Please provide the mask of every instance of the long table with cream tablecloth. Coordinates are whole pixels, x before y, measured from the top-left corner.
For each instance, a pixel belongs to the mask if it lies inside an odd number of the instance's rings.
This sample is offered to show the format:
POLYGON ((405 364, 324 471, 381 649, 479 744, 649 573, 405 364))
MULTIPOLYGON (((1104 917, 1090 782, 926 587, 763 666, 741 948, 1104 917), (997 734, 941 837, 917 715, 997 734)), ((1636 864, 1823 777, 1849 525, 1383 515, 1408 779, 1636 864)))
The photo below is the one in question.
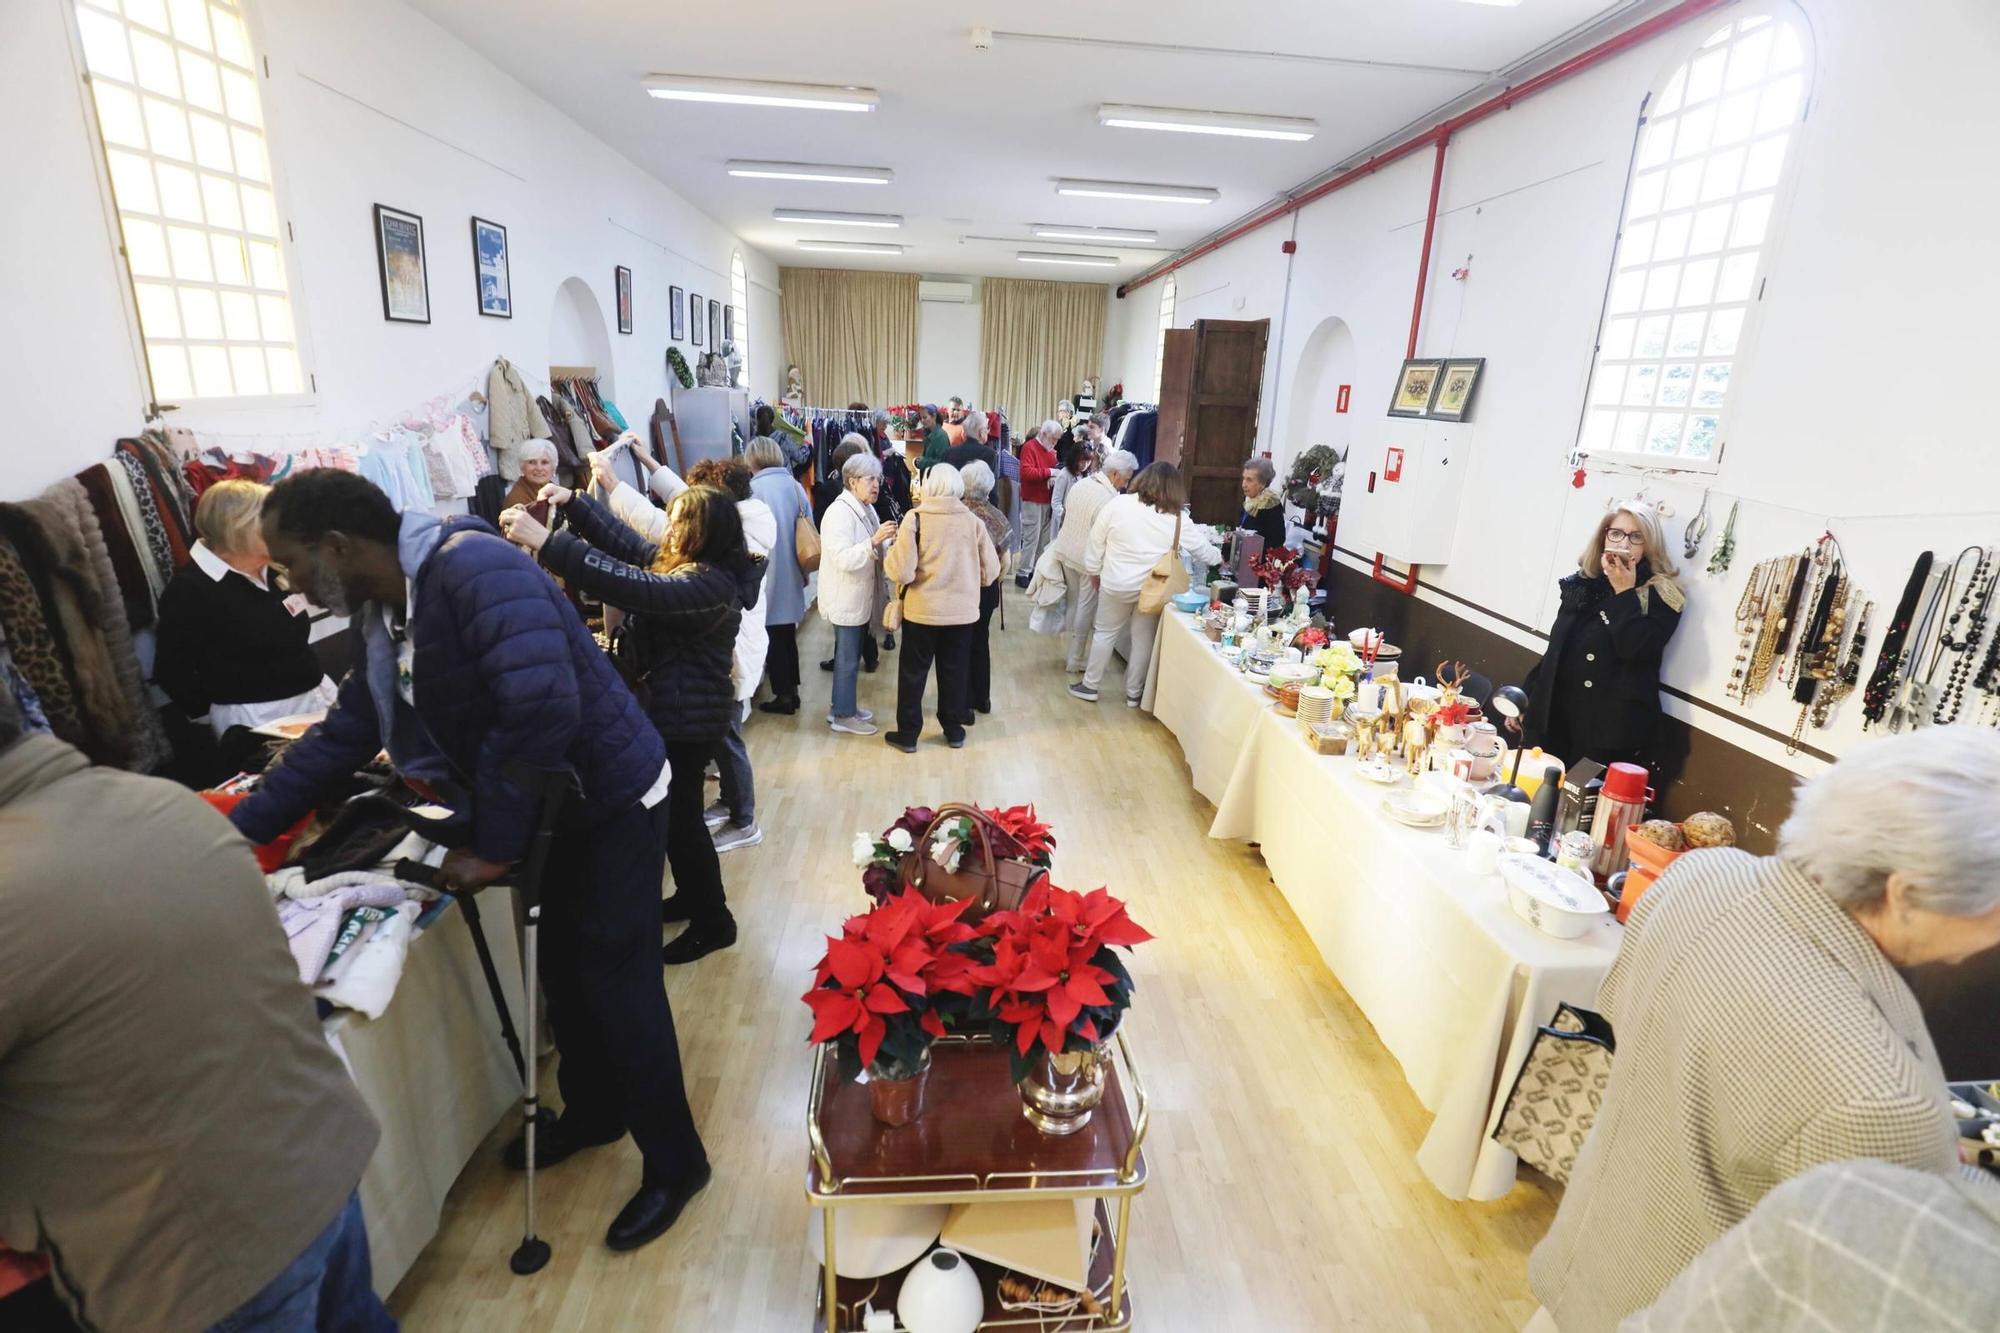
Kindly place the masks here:
MULTIPOLYGON (((344 1056, 354 1081, 381 1128, 381 1138, 360 1185, 376 1291, 387 1297, 438 1230, 444 1200, 460 1172, 497 1123, 518 1107, 521 1090, 476 953, 466 915, 453 904, 412 940, 400 979, 388 1008, 374 1021, 341 1009, 325 1022, 329 1037, 344 1056)), ((481 921, 517 1031, 526 1039, 520 956, 511 894, 505 890, 481 895, 481 921)))
POLYGON ((1550 938, 1513 914, 1499 877, 1475 877, 1439 830, 1404 827, 1379 810, 1385 789, 1358 776, 1355 759, 1314 754, 1293 719, 1279 714, 1261 688, 1226 664, 1185 614, 1163 614, 1143 703, 1179 738, 1198 789, 1218 806, 1209 836, 1258 843, 1272 876, 1340 984, 1368 1018, 1434 1120, 1417 1156, 1425 1175, 1449 1198, 1495 1199, 1511 1190, 1517 1161, 1489 1136, 1539 1025, 1550 1020, 1560 1002, 1590 1007, 1618 949, 1622 929, 1608 916, 1578 941, 1550 938))

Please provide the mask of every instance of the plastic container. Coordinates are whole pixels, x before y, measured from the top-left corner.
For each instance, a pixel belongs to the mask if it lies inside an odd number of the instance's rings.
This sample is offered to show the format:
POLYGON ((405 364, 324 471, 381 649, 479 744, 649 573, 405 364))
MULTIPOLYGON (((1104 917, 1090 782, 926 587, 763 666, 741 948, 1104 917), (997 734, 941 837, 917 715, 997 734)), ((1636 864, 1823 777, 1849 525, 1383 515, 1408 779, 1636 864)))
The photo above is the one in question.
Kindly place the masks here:
POLYGON ((1624 836, 1630 867, 1616 911, 1618 921, 1625 922, 1639 899, 1682 852, 1667 848, 1647 838, 1637 836, 1628 828, 1624 836))
POLYGON ((1622 866, 1627 855, 1626 831, 1644 820, 1646 805, 1653 794, 1647 784, 1650 775, 1645 768, 1629 763, 1612 763, 1604 774, 1603 786, 1597 800, 1589 839, 1593 849, 1591 869, 1597 877, 1604 878, 1622 866))

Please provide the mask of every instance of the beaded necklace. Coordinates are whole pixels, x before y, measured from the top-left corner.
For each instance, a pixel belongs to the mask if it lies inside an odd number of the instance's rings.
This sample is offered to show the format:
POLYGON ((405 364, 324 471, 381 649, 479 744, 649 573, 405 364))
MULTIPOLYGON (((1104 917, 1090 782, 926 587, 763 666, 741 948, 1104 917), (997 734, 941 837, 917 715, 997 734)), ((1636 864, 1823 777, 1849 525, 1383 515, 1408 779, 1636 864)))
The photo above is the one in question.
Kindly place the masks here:
POLYGON ((1913 730, 1922 723, 1930 701, 1930 679, 1941 653, 1935 638, 1942 628, 1941 608, 1950 598, 1956 574, 1955 566, 1935 569, 1928 580, 1924 606, 1899 666, 1899 676, 1887 718, 1888 729, 1895 734, 1907 727, 1913 730), (1916 672, 1928 653, 1930 665, 1920 680, 1916 672))
POLYGON ((1896 689, 1904 657, 1904 647, 1917 606, 1927 582, 1934 557, 1932 552, 1926 550, 1918 556, 1889 624, 1863 695, 1864 732, 1883 720, 1896 689))
POLYGON ((1725 696, 1748 703, 1747 687, 1750 665, 1761 628, 1768 611, 1768 604, 1781 560, 1773 558, 1763 561, 1754 566, 1746 582, 1736 613, 1736 624, 1739 642, 1725 696))
POLYGON ((1767 610, 1759 630, 1756 647, 1751 657, 1744 693, 1746 700, 1762 692, 1768 683, 1773 663, 1780 650, 1780 643, 1797 608, 1806 574, 1806 564, 1801 556, 1785 558, 1781 573, 1772 587, 1772 598, 1767 601, 1767 610), (1779 588, 1785 589, 1782 604, 1775 601, 1779 588))
MULTIPOLYGON (((1872 601, 1863 601, 1858 615, 1854 616, 1848 651, 1838 674, 1821 689, 1812 709, 1812 725, 1816 728, 1825 728, 1833 710, 1855 687, 1859 679, 1873 605, 1872 601)), ((1851 607, 1858 594, 1850 591, 1846 606, 1851 607)))
POLYGON ((1977 550, 1976 563, 1941 637, 1938 653, 1953 655, 1945 686, 1939 694, 1932 715, 1933 723, 1948 724, 1956 721, 1963 707, 1965 689, 1971 678, 1976 652, 1985 629, 1995 582, 1993 553, 1985 548, 1968 548, 1960 557, 1961 562, 1967 553, 1977 550))

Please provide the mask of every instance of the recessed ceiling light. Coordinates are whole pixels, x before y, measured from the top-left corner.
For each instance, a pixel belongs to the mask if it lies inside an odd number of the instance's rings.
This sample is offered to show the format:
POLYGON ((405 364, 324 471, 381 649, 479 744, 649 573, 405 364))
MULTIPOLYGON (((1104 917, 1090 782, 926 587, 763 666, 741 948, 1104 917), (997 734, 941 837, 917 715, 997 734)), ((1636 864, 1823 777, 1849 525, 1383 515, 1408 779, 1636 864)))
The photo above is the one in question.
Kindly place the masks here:
POLYGON ((1111 256, 1084 255, 1047 252, 1021 251, 1017 253, 1017 262, 1045 264, 1100 267, 1114 266, 1120 261, 1111 256))
POLYGON ((1318 131, 1317 122, 1308 119, 1105 104, 1098 108, 1098 119, 1103 126, 1300 142, 1312 139, 1318 131))
POLYGON ((779 208, 772 211, 774 220, 784 222, 818 223, 832 225, 890 228, 900 228, 903 224, 902 215, 779 208))
POLYGON ((1213 188, 1064 178, 1056 182, 1057 194, 1073 196, 1194 204, 1209 204, 1219 199, 1219 192, 1213 188))
POLYGON ((884 168, 779 162, 732 160, 727 163, 728 174, 738 177, 877 185, 893 183, 894 172, 884 168))
POLYGON ((901 244, 840 241, 836 240, 802 240, 796 242, 796 247, 803 250, 848 253, 881 254, 903 254, 905 247, 901 244))
POLYGON ((856 112, 875 111, 880 99, 875 90, 865 88, 676 75, 648 75, 643 81, 648 94, 657 99, 856 112))
POLYGON ((1033 234, 1039 238, 1125 244, 1151 245, 1157 242, 1157 233, 1151 230, 1061 225, 1057 224, 1034 224, 1031 228, 1033 234))
POLYGON ((1521 4, 1523 0, 1465 0, 1466 3, 1478 4, 1499 7, 1515 7, 1521 4))

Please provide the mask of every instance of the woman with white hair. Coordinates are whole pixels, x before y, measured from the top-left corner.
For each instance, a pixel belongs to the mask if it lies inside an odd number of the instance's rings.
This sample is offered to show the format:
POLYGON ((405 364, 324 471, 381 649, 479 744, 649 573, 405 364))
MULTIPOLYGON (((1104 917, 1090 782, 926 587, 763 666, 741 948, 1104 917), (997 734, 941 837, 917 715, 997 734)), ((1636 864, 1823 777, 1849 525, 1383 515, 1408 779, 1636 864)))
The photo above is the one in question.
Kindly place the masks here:
POLYGON ((1681 855, 1633 910, 1618 958, 1597 1000, 1618 1041, 1609 1084, 1550 1231, 1531 1259, 1530 1285, 1562 1333, 1597 1333, 1652 1303, 1677 1273, 1779 1184, 1821 1163, 1866 1157, 1944 1176, 1958 1169, 1956 1125, 1943 1100, 1944 1075, 1917 1002, 1899 970, 1927 963, 1953 964, 2000 944, 2000 743, 1991 731, 1941 727, 1868 743, 1799 788, 1773 857, 1759 858, 1729 847, 1681 855))
POLYGON ((833 684, 829 723, 834 732, 863 736, 875 734, 871 712, 858 707, 856 696, 858 675, 874 610, 881 554, 896 531, 896 524, 880 520, 876 508, 883 466, 870 450, 863 448, 852 451, 841 464, 842 493, 826 508, 821 527, 822 553, 818 587, 819 614, 834 628, 833 684))
POLYGON ((558 456, 554 443, 545 439, 528 439, 515 450, 521 472, 506 494, 501 508, 525 507, 537 502, 541 488, 555 481, 558 456))
POLYGON ((1660 723, 1659 678, 1662 655, 1679 622, 1686 599, 1656 509, 1637 500, 1616 505, 1599 521, 1579 558, 1578 569, 1559 581, 1560 605, 1543 659, 1526 679, 1530 703, 1523 726, 1526 740, 1569 762, 1587 757, 1606 765, 1620 760, 1651 768, 1660 723))
POLYGON ((983 462, 973 462, 961 470, 966 506, 984 525, 1000 559, 1000 572, 980 589, 979 617, 972 637, 968 686, 970 708, 964 719, 968 724, 975 721, 975 714, 992 712, 990 631, 991 621, 1001 602, 1001 583, 1012 546, 1012 529, 1008 518, 990 500, 996 482, 993 469, 983 462))
POLYGON ((1001 563, 985 525, 963 502, 965 486, 957 468, 942 462, 932 465, 920 482, 918 507, 904 518, 884 559, 884 569, 902 606, 904 636, 899 658, 897 728, 883 736, 888 745, 913 754, 922 728, 922 700, 933 660, 937 661, 939 721, 951 748, 961 748, 965 740, 964 720, 967 715, 967 684, 972 634, 979 617, 980 590, 998 577, 1001 563))
POLYGON ((1084 674, 1097 615, 1098 582, 1088 571, 1087 560, 1092 531, 1098 512, 1125 490, 1138 470, 1135 456, 1126 451, 1114 450, 1106 457, 1100 470, 1073 484, 1065 501, 1062 525, 1055 538, 1055 554, 1064 572, 1067 600, 1067 670, 1073 674, 1084 674))
POLYGON ((1052 484, 1059 469, 1056 447, 1061 435, 1061 427, 1053 420, 1047 420, 1022 444, 1020 455, 1021 537, 1018 581, 1024 588, 1045 546, 1055 538, 1052 508, 1052 484))

